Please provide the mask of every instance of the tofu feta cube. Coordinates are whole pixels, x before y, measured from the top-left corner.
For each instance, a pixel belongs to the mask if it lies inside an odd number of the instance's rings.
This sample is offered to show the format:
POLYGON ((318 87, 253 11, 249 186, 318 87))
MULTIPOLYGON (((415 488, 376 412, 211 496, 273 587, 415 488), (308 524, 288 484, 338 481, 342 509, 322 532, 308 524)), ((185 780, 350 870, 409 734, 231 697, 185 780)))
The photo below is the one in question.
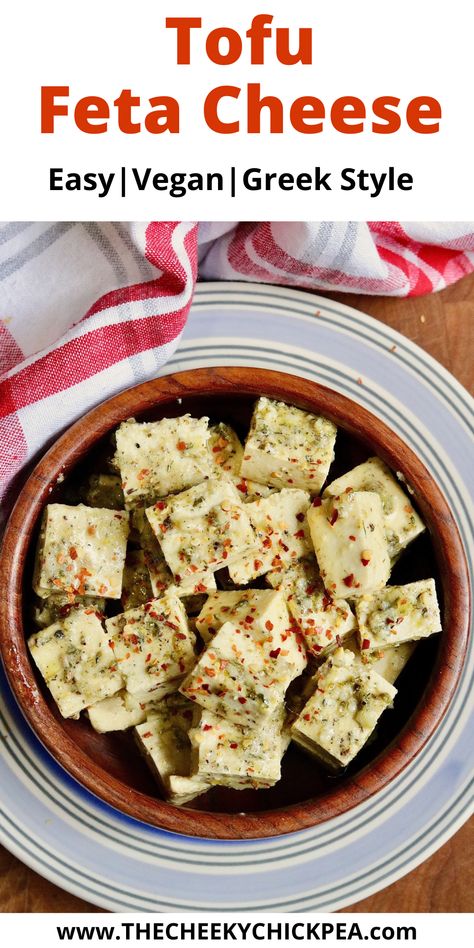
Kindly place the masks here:
POLYGON ((239 498, 236 490, 229 481, 222 477, 212 479, 181 493, 161 501, 145 511, 153 530, 159 541, 168 566, 173 574, 175 583, 182 588, 183 581, 201 576, 208 571, 213 572, 238 560, 255 548, 256 538, 247 513, 239 498))
POLYGON ((242 477, 240 470, 244 452, 243 447, 237 434, 230 426, 222 423, 210 427, 209 446, 213 463, 220 472, 225 474, 232 481, 242 497, 243 502, 248 503, 272 493, 273 488, 242 477))
POLYGON ((105 608, 105 599, 102 597, 94 597, 76 596, 72 594, 67 594, 60 593, 56 594, 52 594, 46 599, 41 599, 38 597, 33 609, 33 618, 35 625, 39 628, 45 628, 67 617, 72 611, 79 610, 88 610, 96 613, 98 618, 101 619, 105 608))
POLYGON ((304 489, 313 494, 319 493, 326 479, 333 459, 337 427, 329 420, 281 402, 262 397, 256 403, 241 465, 241 476, 272 486, 304 489))
POLYGON ((175 581, 172 573, 167 564, 162 550, 144 510, 136 510, 133 515, 133 519, 138 531, 145 561, 149 574, 153 595, 158 597, 168 590, 174 592, 181 598, 203 594, 216 590, 214 574, 208 571, 204 573, 193 573, 186 577, 182 577, 179 586, 175 581))
POLYGON ((354 654, 357 661, 361 663, 364 668, 368 666, 386 680, 392 684, 396 681, 411 657, 416 647, 416 643, 411 641, 403 643, 397 646, 392 646, 374 650, 361 652, 356 635, 353 637, 345 643, 344 647, 351 650, 354 654))
POLYGON ((261 644, 237 626, 225 622, 199 659, 198 663, 182 684, 180 690, 183 694, 207 710, 245 727, 259 725, 270 716, 283 701, 287 687, 295 675, 294 668, 280 655, 272 657, 264 652, 261 644))
POLYGON ((306 515, 310 502, 309 494, 302 490, 285 489, 245 506, 257 536, 258 548, 229 567, 229 574, 235 584, 244 585, 270 570, 287 565, 308 554, 311 549, 308 525, 306 515))
POLYGON ((146 708, 136 701, 133 706, 127 706, 124 691, 120 692, 89 707, 86 713, 93 728, 99 733, 106 733, 116 731, 122 731, 142 723, 146 718, 146 708))
POLYGON ((169 593, 162 598, 149 601, 143 606, 128 611, 107 620, 106 627, 109 638, 109 644, 124 680, 126 689, 132 695, 143 696, 153 692, 159 686, 182 679, 195 663, 195 636, 189 628, 186 614, 181 601, 176 595, 169 593))
POLYGON ((392 561, 397 558, 400 552, 426 528, 424 524, 397 480, 385 463, 379 457, 372 457, 337 479, 325 488, 323 496, 341 496, 349 490, 378 492, 381 500, 389 555, 392 561))
POLYGON ((156 422, 137 422, 131 419, 121 424, 116 433, 116 462, 121 474, 125 504, 128 510, 138 506, 147 507, 159 498, 185 489, 201 482, 211 475, 212 469, 208 446, 208 418, 195 419, 188 415, 177 418, 165 418, 156 422))
POLYGON ((303 748, 335 769, 346 765, 355 758, 374 730, 383 711, 391 705, 397 692, 396 688, 374 671, 363 669, 351 651, 337 648, 317 671, 316 690, 304 707, 291 729, 293 739, 303 748))
POLYGON ((384 525, 382 505, 379 495, 374 492, 361 492, 353 491, 340 496, 323 500, 316 498, 308 513, 308 522, 321 576, 326 590, 335 598, 358 597, 385 586, 390 574, 390 563, 384 525))
POLYGON ((285 596, 289 610, 302 634, 309 654, 321 658, 350 637, 357 626, 356 619, 346 599, 334 599, 326 592, 314 557, 300 560, 286 568, 269 572, 266 577, 267 581, 285 596))
POLYGON ((156 684, 150 689, 137 691, 132 694, 125 690, 123 696, 125 708, 130 711, 135 711, 138 705, 143 708, 146 714, 155 710, 165 697, 176 693, 184 677, 181 674, 178 676, 156 684))
POLYGON ((189 776, 171 775, 168 779, 168 788, 167 799, 176 806, 183 805, 191 801, 209 790, 210 786, 197 776, 189 776))
POLYGON ((100 596, 117 599, 121 597, 122 579, 129 526, 127 512, 77 505, 51 504, 46 507, 43 517, 36 555, 33 588, 40 597, 45 598, 51 594, 60 592, 76 596, 100 596))
POLYGON ((205 780, 191 774, 191 757, 192 751, 189 735, 190 728, 197 724, 200 713, 198 708, 180 694, 173 694, 163 700, 153 713, 149 714, 145 722, 136 727, 135 734, 138 744, 166 797, 176 804, 182 804, 207 790, 209 785, 205 780))
POLYGON ((196 621, 196 626, 205 643, 209 642, 223 624, 229 622, 241 628, 244 633, 252 636, 262 647, 265 654, 275 658, 275 651, 290 665, 294 667, 296 674, 302 673, 307 664, 306 650, 302 638, 294 628, 283 594, 273 590, 248 589, 236 591, 219 591, 209 595, 196 621))
POLYGON ((399 586, 388 586, 372 594, 363 597, 356 603, 356 610, 359 626, 359 641, 362 652, 424 638, 441 631, 441 622, 434 579, 427 579, 399 586))
POLYGON ((29 650, 63 717, 78 717, 81 710, 116 693, 122 686, 122 678, 114 662, 108 647, 108 639, 101 622, 95 613, 89 610, 74 610, 70 615, 31 636, 28 641, 29 650))
POLYGON ((90 476, 84 499, 86 504, 95 507, 120 510, 124 508, 124 497, 121 483, 120 476, 113 474, 94 474, 90 476))
POLYGON ((289 730, 284 728, 286 716, 284 706, 280 705, 272 716, 259 728, 244 728, 207 711, 203 711, 199 723, 191 730, 189 735, 193 749, 193 769, 197 775, 211 784, 229 787, 234 789, 255 788, 267 788, 276 784, 281 775, 281 760, 290 740, 289 730))

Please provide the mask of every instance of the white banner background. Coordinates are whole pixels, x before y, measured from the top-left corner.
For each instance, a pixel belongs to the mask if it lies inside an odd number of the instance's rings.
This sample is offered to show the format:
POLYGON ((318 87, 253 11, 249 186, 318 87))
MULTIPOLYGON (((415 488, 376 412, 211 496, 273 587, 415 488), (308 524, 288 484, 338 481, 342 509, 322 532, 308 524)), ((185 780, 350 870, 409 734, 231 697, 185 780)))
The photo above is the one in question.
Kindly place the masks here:
MULTIPOLYGON (((474 217, 474 190, 472 184, 472 42, 474 18, 473 0, 398 0, 397 4, 381 4, 379 0, 334 0, 330 3, 274 0, 270 3, 242 0, 231 7, 206 0, 184 0, 157 3, 152 0, 81 0, 81 4, 64 4, 63 0, 45 0, 35 4, 20 1, 3 6, 0 23, 0 111, 3 131, 0 158, 0 218, 5 219, 201 219, 466 220, 474 217), (404 107, 415 96, 434 96, 442 103, 443 115, 439 134, 417 135, 404 124, 401 130, 392 135, 375 135, 369 130, 357 135, 339 134, 326 119, 323 134, 299 135, 288 123, 289 104, 302 94, 322 98, 328 112, 337 96, 359 96, 370 110, 373 99, 383 95, 399 96, 404 107), (248 191, 240 187, 234 200, 226 192, 192 193, 174 199, 165 192, 129 188, 126 200, 120 197, 119 175, 121 166, 166 173, 220 171, 227 175, 230 165, 236 165, 238 179, 249 166, 279 173, 313 172, 315 165, 332 172, 333 191, 248 191), (239 62, 228 66, 213 65, 205 56, 205 38, 209 30, 225 24, 244 34, 254 14, 274 13, 274 25, 291 27, 306 26, 313 26, 313 66, 283 66, 276 61, 274 40, 266 40, 266 65, 250 66, 247 39, 239 62), (215 134, 206 127, 202 104, 209 90, 224 83, 245 87, 248 82, 261 82, 262 94, 277 95, 286 103, 286 127, 284 135, 215 134), (113 102, 123 88, 130 88, 145 103, 153 95, 173 95, 181 106, 181 130, 179 135, 123 134, 118 129, 113 102), (339 174, 345 166, 381 174, 391 166, 414 177, 413 191, 383 191, 377 199, 359 190, 339 191, 339 174), (107 198, 99 198, 97 191, 49 191, 49 169, 53 166, 68 172, 117 174, 107 198), (112 107, 108 133, 88 135, 76 129, 72 115, 77 99, 90 94, 103 96, 112 107), (40 133, 40 89, 42 85, 70 85, 70 116, 58 118, 55 134, 40 133), (176 65, 176 31, 165 29, 165 17, 200 14, 204 28, 193 33, 191 66, 176 65)), ((245 120, 245 91, 238 102, 228 101, 221 115, 245 120)))
MULTIPOLYGON (((54 948, 62 944, 74 946, 83 943, 93 946, 119 942, 127 946, 146 945, 162 945, 166 948, 201 946, 207 944, 245 946, 257 948, 271 944, 292 948, 323 943, 331 947, 346 944, 357 945, 414 944, 419 948, 436 948, 454 943, 457 948, 471 948, 473 931, 472 915, 428 914, 309 914, 296 915, 288 913, 258 914, 234 913, 168 914, 164 915, 119 913, 113 914, 72 913, 67 915, 46 913, 34 916, 34 941, 37 948, 54 948), (235 925, 235 939, 219 937, 224 925, 231 926, 235 925), (195 927, 195 936, 180 937, 180 926, 195 927), (245 939, 239 936, 238 925, 249 926, 249 934, 245 939), (316 934, 306 938, 306 926, 316 926, 316 934), (416 938, 411 932, 405 938, 402 929, 416 928, 416 938), (251 937, 250 926, 257 923, 256 938, 251 937), (289 927, 290 935, 287 939, 284 934, 285 922, 289 927), (271 926, 273 933, 267 938, 266 927, 271 926), (282 937, 277 936, 278 926, 282 927, 282 937), (171 937, 166 937, 167 926, 172 926, 169 930, 171 937), (63 933, 63 939, 58 936, 58 927, 63 933), (204 926, 199 937, 198 925, 204 926), (68 939, 65 929, 72 935, 68 939), (295 931, 295 937, 291 937, 291 930, 295 931), (356 932, 358 926, 361 936, 356 932)), ((31 945, 32 927, 31 915, 13 914, 0 916, 0 935, 3 945, 31 945)))

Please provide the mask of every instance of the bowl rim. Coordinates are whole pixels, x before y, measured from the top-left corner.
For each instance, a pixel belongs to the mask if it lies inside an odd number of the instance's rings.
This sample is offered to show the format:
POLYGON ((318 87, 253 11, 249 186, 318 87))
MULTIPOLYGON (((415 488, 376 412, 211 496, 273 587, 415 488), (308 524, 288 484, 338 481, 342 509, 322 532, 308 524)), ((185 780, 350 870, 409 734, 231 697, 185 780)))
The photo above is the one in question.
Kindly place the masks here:
POLYGON ((467 646, 470 587, 466 560, 457 525, 442 492, 412 449, 383 421, 355 401, 316 382, 285 373, 253 367, 217 366, 163 375, 123 391, 95 407, 62 433, 34 467, 19 495, 8 522, 0 553, 0 581, 3 592, 0 603, 0 650, 8 681, 25 718, 38 738, 63 769, 97 797, 127 815, 147 824, 182 835, 221 839, 251 839, 278 836, 308 828, 338 816, 368 799, 398 776, 420 752, 445 715, 460 676, 467 646), (22 617, 23 567, 35 525, 60 475, 67 476, 93 445, 129 416, 143 414, 184 397, 210 397, 218 395, 270 396, 323 414, 364 442, 409 484, 429 528, 444 590, 444 627, 436 664, 422 699, 399 735, 372 763, 334 790, 311 799, 275 809, 245 813, 226 813, 180 808, 132 788, 111 775, 79 748, 54 716, 39 689, 27 649, 22 617))

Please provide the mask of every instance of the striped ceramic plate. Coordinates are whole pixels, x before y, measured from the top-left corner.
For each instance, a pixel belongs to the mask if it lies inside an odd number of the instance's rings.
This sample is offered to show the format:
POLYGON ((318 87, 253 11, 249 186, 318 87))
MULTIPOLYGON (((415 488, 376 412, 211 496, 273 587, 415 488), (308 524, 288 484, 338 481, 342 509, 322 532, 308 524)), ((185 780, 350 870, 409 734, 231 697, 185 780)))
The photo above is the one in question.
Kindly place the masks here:
MULTIPOLYGON (((210 910, 299 911, 333 910, 379 890, 416 866, 453 834, 473 809, 474 732, 471 697, 474 692, 474 649, 471 645, 458 691, 440 727, 409 768, 381 792, 336 820, 291 836, 247 842, 210 841, 180 837, 144 825, 119 814, 81 788, 57 766, 28 729, 2 678, 0 709, 0 840, 25 863, 66 889, 101 906, 117 910, 174 911, 210 910)), ((322 298, 288 289, 240 284, 207 284, 199 287, 182 343, 165 372, 217 364, 255 365, 282 370, 322 382, 361 403, 398 432, 415 450, 441 486, 458 521, 472 569, 473 522, 468 486, 474 469, 473 406, 469 396, 443 368, 405 338, 359 312, 322 298)))

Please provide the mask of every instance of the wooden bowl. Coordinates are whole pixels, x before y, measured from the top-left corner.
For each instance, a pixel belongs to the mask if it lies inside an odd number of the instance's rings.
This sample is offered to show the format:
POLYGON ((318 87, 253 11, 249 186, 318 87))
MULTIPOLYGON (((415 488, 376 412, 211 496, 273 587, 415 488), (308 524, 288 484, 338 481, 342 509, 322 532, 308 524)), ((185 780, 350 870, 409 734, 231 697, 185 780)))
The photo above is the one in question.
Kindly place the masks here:
POLYGON ((469 585, 465 557, 455 522, 437 484, 410 448, 378 418, 344 396, 307 380, 277 372, 251 368, 221 367, 184 372, 156 379, 126 391, 99 406, 65 432, 36 466, 19 496, 8 525, 0 559, 0 645, 8 680, 30 725, 56 760, 78 781, 110 805, 142 821, 180 834, 227 839, 266 837, 297 831, 337 816, 376 793, 410 764, 442 719, 456 687, 466 648, 468 629, 469 585), (441 602, 444 633, 421 642, 399 681, 394 710, 384 716, 375 737, 342 775, 327 776, 318 764, 292 746, 284 759, 281 782, 273 789, 261 791, 232 791, 218 787, 182 809, 163 801, 129 734, 96 734, 87 722, 62 719, 31 663, 25 640, 33 630, 29 618, 32 558, 41 511, 48 502, 68 499, 68 486, 107 446, 111 430, 130 416, 149 420, 191 412, 207 414, 214 420, 228 421, 244 434, 249 422, 254 398, 263 394, 327 416, 340 427, 331 479, 375 452, 394 470, 403 474, 429 530, 415 541, 396 566, 395 581, 406 582, 435 575, 441 602))

